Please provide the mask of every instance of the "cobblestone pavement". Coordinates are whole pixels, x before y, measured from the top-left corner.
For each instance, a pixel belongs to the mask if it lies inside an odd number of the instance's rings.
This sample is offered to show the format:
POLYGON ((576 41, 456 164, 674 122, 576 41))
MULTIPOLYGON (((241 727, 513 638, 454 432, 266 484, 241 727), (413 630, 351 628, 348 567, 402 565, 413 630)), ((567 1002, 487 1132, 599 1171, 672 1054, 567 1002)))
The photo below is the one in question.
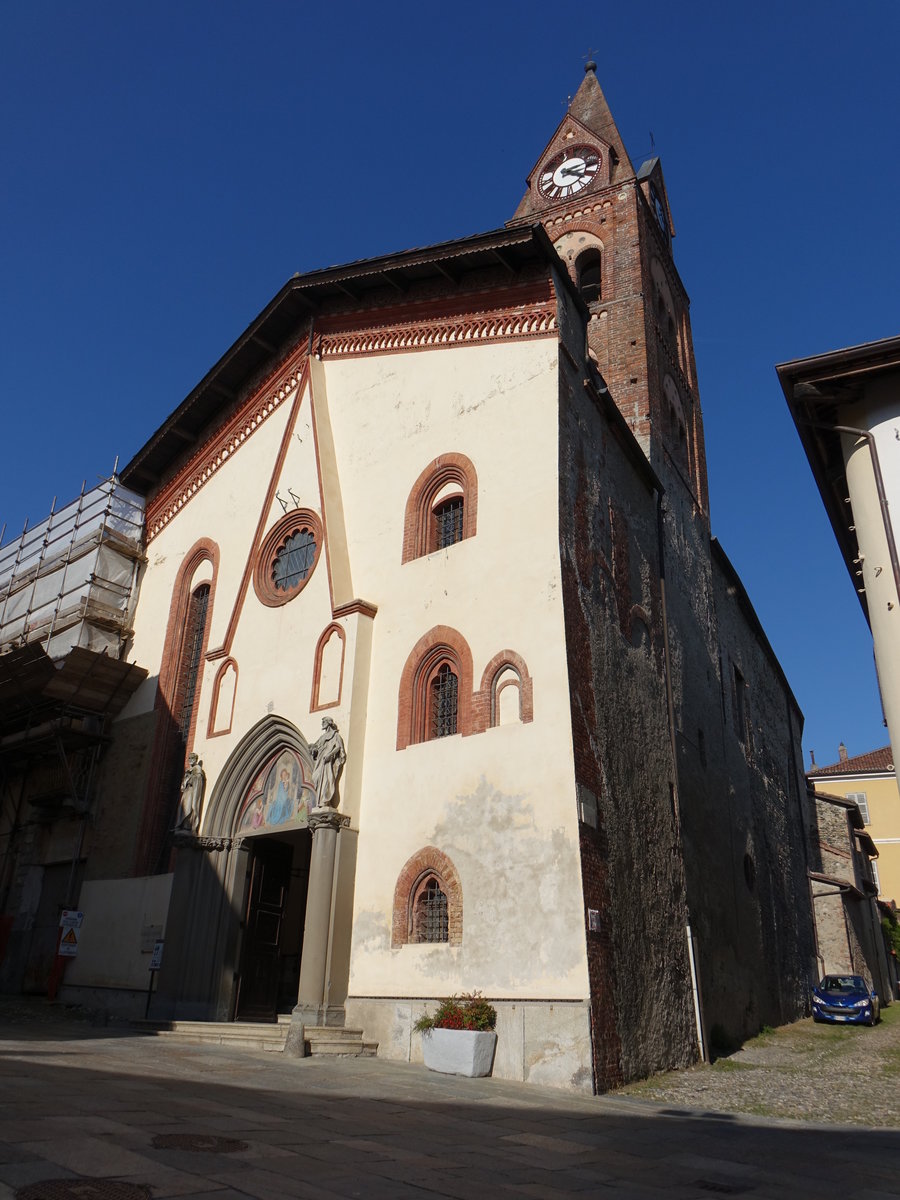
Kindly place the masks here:
POLYGON ((299 1059, 176 1042, 127 1031, 0 1005, 0 1200, 123 1197, 200 1197, 204 1200, 334 1200, 356 1196, 372 1200, 500 1200, 504 1198, 621 1197, 625 1200, 705 1200, 716 1195, 781 1200, 827 1195, 845 1200, 900 1198, 900 1132, 813 1124, 681 1109, 629 1097, 589 1097, 499 1080, 468 1080, 432 1074, 423 1067, 371 1059, 299 1059))
POLYGON ((815 1024, 810 1017, 747 1042, 741 1050, 710 1065, 667 1074, 633 1085, 619 1093, 692 1109, 700 1107, 719 1111, 876 1127, 900 1127, 900 1002, 885 1009, 881 1023, 874 1027, 815 1024))

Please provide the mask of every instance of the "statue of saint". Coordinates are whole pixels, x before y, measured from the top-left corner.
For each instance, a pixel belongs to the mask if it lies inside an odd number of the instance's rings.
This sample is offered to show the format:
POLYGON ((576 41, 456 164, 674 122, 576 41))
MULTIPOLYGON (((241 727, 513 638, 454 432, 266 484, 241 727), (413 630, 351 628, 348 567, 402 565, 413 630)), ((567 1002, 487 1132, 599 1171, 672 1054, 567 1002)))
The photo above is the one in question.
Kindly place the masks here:
POLYGON ((188 765, 181 784, 180 818, 174 829, 196 832, 200 825, 205 778, 201 761, 196 753, 191 752, 188 757, 188 765))
POLYGON ((310 749, 314 763, 312 784, 316 797, 316 807, 337 807, 336 787, 346 756, 343 739, 334 721, 328 717, 322 719, 323 732, 310 749))

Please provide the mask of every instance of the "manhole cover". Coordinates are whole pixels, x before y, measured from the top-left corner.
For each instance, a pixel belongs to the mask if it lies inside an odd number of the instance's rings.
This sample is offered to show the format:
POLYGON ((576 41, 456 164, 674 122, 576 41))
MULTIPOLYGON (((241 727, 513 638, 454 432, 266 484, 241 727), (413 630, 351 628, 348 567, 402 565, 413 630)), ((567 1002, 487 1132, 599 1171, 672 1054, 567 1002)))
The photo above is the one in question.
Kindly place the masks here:
POLYGON ((176 1149, 194 1152, 217 1153, 230 1153, 247 1150, 248 1144, 238 1139, 206 1134, 159 1134, 154 1137, 152 1144, 155 1149, 176 1149))
POLYGON ((67 1179, 51 1179, 30 1184, 18 1190, 15 1194, 16 1200, 150 1200, 152 1193, 149 1187, 102 1178, 71 1178, 67 1179))

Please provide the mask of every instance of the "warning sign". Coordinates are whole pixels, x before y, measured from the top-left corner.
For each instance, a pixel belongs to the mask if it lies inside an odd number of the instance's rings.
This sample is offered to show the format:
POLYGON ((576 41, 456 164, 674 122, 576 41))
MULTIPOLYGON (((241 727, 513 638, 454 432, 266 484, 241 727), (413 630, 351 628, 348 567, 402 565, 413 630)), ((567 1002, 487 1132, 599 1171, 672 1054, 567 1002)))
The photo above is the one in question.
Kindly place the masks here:
POLYGON ((164 944, 163 940, 158 940, 155 944, 149 967, 150 972, 158 971, 161 967, 164 944))
POLYGON ((66 929, 61 936, 58 950, 58 954, 62 957, 73 957, 77 955, 79 930, 73 926, 66 929))
POLYGON ((61 913, 59 924, 60 928, 66 929, 73 928, 80 929, 84 918, 84 912, 77 910, 70 910, 64 909, 61 913))

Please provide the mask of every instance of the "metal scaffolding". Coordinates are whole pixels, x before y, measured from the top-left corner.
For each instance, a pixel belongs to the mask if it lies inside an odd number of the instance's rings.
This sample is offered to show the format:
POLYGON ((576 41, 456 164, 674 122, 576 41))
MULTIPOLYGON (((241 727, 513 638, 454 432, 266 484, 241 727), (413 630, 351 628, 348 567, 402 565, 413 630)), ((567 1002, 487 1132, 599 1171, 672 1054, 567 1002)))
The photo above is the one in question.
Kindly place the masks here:
POLYGON ((137 572, 143 556, 144 499, 121 486, 114 475, 88 491, 83 488, 79 497, 30 529, 27 522, 19 538, 0 547, 0 650, 38 642, 52 659, 60 659, 75 647, 99 651, 118 658, 130 633, 131 618, 136 597, 137 572))

